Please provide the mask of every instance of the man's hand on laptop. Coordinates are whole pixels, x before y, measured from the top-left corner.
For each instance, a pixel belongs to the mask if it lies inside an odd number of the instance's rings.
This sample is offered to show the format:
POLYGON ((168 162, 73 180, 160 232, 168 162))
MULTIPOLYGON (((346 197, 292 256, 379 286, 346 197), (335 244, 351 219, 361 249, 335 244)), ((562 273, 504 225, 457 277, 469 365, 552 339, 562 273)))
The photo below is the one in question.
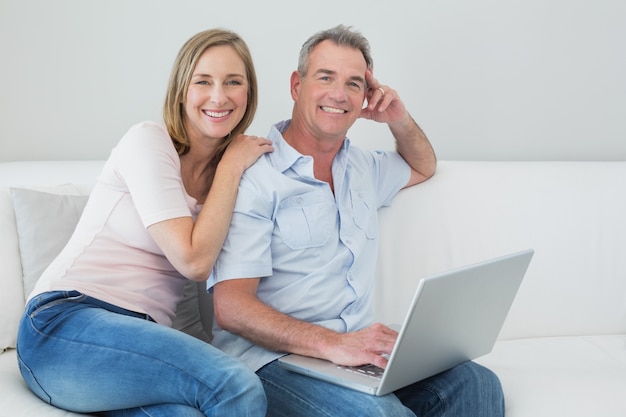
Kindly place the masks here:
POLYGON ((384 369, 387 364, 389 355, 393 348, 398 335, 398 332, 380 323, 376 323, 368 327, 355 332, 340 334, 337 335, 336 343, 331 344, 328 348, 327 353, 327 359, 339 365, 352 366, 357 366, 367 364, 372 364, 384 369))

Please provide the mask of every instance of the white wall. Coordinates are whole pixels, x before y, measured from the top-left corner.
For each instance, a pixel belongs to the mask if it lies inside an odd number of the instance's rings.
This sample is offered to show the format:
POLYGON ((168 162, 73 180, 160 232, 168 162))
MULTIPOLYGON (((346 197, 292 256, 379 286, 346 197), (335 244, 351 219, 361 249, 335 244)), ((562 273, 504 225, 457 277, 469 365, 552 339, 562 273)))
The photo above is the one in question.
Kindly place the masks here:
MULTIPOLYGON (((376 77, 398 90, 416 119, 431 138, 440 159, 626 160, 626 3, 622 0, 420 0, 343 0, 299 2, 284 0, 247 1, 163 0, 0 0, 0 161, 56 159, 103 159, 130 125, 145 119, 160 120, 161 104, 172 61, 183 42, 198 31, 217 25, 235 30, 247 40, 255 58, 260 84, 260 107, 250 133, 265 135, 271 123, 290 116, 289 76, 295 66, 300 45, 312 32, 344 22, 362 31, 371 41, 376 67, 376 77)), ((385 127, 359 120, 351 132, 354 141, 367 148, 394 146, 385 127)))

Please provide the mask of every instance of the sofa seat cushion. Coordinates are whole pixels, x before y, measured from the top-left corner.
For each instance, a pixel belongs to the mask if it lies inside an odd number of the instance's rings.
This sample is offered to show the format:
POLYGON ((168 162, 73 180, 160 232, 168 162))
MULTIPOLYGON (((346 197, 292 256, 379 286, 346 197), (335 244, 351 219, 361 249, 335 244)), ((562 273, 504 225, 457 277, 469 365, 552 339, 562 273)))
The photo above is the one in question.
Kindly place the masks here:
POLYGON ((497 342, 492 352, 480 358, 476 361, 493 370, 501 378, 506 400, 506 417, 546 417, 580 415, 613 417, 626 416, 626 335, 604 335, 597 336, 553 337, 506 340, 497 342))
POLYGON ((0 394, 0 415, 14 417, 32 417, 36 416, 59 417, 76 417, 86 415, 65 411, 49 405, 34 395, 27 387, 20 374, 17 364, 17 357, 15 349, 11 349, 0 354, 0 394))

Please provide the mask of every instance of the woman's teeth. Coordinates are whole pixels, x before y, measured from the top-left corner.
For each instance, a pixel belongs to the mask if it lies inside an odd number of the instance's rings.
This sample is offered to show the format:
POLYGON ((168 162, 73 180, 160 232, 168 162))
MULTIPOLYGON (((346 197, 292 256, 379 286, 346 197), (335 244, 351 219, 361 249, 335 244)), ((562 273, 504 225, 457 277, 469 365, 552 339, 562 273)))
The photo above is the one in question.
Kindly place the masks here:
POLYGON ((206 114, 211 117, 218 118, 224 117, 228 115, 231 112, 229 111, 217 112, 205 111, 205 115, 206 114))

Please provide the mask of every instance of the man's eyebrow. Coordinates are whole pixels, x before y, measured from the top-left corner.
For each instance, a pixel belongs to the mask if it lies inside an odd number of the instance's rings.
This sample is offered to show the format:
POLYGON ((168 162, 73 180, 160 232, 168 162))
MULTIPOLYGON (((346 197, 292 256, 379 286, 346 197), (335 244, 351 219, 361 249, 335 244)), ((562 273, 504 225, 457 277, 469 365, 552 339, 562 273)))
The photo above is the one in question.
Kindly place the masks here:
POLYGON ((336 72, 332 70, 321 68, 317 70, 316 69, 315 74, 323 74, 332 75, 336 74, 336 72))
MULTIPOLYGON (((332 75, 336 74, 336 71, 331 70, 322 68, 315 71, 315 74, 321 74, 332 75)), ((364 84, 365 84, 365 78, 360 76, 353 76, 349 78, 351 79, 350 80, 364 84)))
POLYGON ((365 78, 360 76, 355 76, 351 77, 351 80, 359 82, 363 84, 365 84, 365 78))

